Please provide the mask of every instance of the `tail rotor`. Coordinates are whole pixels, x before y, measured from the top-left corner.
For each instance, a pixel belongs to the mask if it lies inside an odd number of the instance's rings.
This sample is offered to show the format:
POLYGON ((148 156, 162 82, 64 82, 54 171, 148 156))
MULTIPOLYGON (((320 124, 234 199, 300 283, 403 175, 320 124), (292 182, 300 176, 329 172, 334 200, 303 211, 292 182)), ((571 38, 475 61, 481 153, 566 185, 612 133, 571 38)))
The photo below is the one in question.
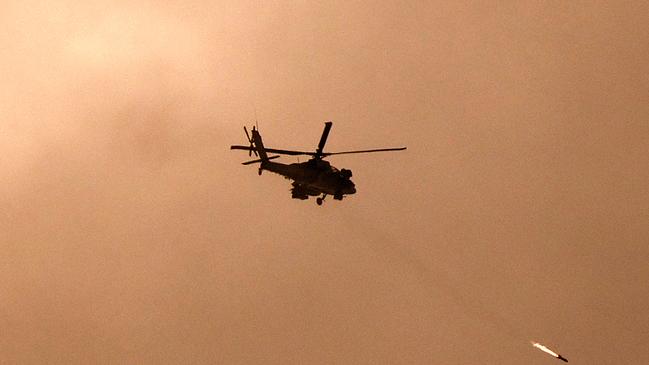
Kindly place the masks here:
MULTIPOLYGON (((255 148, 253 139, 251 137, 246 127, 244 125, 244 131, 248 140, 250 144, 249 154, 249 158, 254 152, 255 156, 258 156, 258 154, 255 148)), ((253 130, 254 132, 255 128, 253 125, 253 130)))

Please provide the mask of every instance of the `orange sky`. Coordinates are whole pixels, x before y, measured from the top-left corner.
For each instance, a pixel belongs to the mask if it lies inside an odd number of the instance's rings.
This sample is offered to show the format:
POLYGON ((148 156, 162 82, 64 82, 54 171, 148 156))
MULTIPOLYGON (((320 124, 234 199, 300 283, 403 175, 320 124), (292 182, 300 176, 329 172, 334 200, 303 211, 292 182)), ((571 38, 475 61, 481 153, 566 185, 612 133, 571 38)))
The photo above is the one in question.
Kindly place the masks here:
POLYGON ((166 363, 229 364, 544 364, 556 361, 531 346, 529 340, 541 342, 577 364, 649 364, 646 339, 649 334, 649 247, 649 120, 649 29, 646 25, 647 4, 599 2, 506 2, 484 5, 470 3, 332 2, 321 4, 278 2, 65 2, 9 1, 0 6, 0 67, 0 249, 0 364, 166 363), (326 147, 330 151, 408 145, 407 152, 331 157, 333 165, 352 169, 358 193, 340 202, 329 199, 324 205, 291 199, 288 180, 239 165, 248 155, 228 148, 246 142, 242 127, 255 119, 255 109, 266 146, 314 150, 326 119, 335 122, 326 147))

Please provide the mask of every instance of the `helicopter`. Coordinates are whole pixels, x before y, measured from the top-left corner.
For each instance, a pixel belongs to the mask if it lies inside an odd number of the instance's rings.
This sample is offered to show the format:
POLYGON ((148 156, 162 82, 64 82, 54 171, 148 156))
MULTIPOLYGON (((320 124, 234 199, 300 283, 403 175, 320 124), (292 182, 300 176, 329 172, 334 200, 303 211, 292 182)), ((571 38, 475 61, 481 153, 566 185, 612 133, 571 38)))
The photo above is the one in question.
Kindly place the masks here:
POLYGON ((349 151, 341 152, 324 152, 324 148, 333 123, 331 121, 327 121, 315 152, 298 151, 269 148, 265 148, 258 128, 253 126, 250 134, 244 125, 244 130, 250 146, 232 145, 230 150, 247 150, 250 158, 254 152, 257 159, 241 163, 245 165, 260 163, 258 171, 259 176, 265 170, 279 174, 292 181, 291 195, 293 199, 307 200, 310 196, 315 196, 317 205, 322 205, 327 195, 332 195, 334 200, 342 200, 344 196, 356 193, 355 184, 351 181, 352 171, 344 168, 339 170, 323 158, 334 155, 406 150, 406 147, 388 148, 349 151), (303 155, 312 156, 308 161, 288 164, 279 163, 270 161, 280 157, 279 155, 291 155, 296 156, 303 155), (269 153, 276 154, 269 157, 269 153))

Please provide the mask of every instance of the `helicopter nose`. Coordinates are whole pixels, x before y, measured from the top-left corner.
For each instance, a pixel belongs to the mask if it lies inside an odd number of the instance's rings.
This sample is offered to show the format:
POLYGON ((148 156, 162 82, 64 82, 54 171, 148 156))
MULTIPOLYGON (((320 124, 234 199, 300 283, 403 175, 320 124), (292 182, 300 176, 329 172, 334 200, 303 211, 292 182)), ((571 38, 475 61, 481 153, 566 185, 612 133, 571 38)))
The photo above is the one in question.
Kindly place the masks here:
POLYGON ((355 186, 353 182, 349 181, 349 186, 348 184, 346 191, 347 189, 347 194, 352 194, 356 193, 356 191, 355 186))

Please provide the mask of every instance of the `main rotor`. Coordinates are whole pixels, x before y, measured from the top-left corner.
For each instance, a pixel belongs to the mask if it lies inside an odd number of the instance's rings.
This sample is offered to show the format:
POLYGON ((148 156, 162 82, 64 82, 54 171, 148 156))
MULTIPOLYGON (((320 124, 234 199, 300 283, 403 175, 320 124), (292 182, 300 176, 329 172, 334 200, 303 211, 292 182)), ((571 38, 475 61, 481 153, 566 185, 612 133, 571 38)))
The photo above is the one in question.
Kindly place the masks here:
MULTIPOLYGON (((329 134, 332 127, 332 122, 327 120, 315 152, 300 151, 269 148, 264 148, 265 152, 279 154, 296 156, 299 155, 305 155, 312 156, 315 160, 320 160, 329 156, 345 154, 368 153, 390 151, 396 151, 405 150, 407 147, 386 148, 362 150, 358 150, 338 152, 324 152, 324 148, 329 134)), ((248 133, 248 130, 244 127, 250 145, 248 146, 233 145, 230 149, 237 150, 244 150, 249 151, 249 154, 253 153, 257 154, 256 147, 253 142, 248 133)))
POLYGON ((327 140, 330 131, 332 126, 332 122, 331 121, 327 121, 326 123, 325 121, 325 127, 322 134, 319 142, 317 148, 313 157, 316 159, 320 159, 324 157, 325 157, 324 154, 323 150, 327 140))

